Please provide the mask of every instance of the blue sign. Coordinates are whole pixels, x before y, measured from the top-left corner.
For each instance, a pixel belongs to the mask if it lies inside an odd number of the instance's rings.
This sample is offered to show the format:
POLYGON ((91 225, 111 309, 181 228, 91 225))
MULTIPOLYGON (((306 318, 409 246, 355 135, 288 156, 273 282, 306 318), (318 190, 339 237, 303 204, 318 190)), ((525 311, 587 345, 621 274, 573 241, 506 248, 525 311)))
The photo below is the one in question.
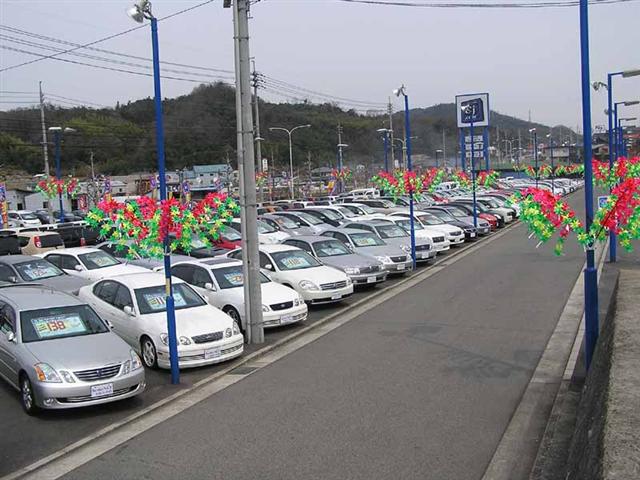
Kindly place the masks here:
POLYGON ((598 208, 601 209, 606 207, 609 199, 609 196, 598 196, 598 208))
POLYGON ((462 122, 466 124, 472 123, 477 124, 484 121, 485 118, 484 113, 484 109, 483 100, 480 98, 470 100, 461 102, 462 116, 462 122))

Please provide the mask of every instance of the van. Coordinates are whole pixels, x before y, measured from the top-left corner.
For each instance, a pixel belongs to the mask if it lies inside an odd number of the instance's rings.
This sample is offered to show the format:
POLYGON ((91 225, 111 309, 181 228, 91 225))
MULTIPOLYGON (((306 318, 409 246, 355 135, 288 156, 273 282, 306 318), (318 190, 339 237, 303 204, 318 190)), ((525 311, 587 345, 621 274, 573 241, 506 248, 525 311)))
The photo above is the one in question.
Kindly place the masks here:
POLYGON ((375 188, 364 188, 362 189, 355 189, 350 191, 348 196, 355 198, 379 198, 381 195, 379 189, 375 188))
POLYGON ((47 251, 65 248, 62 238, 59 234, 54 232, 27 231, 21 231, 17 234, 21 249, 23 255, 34 255, 47 252, 47 251))

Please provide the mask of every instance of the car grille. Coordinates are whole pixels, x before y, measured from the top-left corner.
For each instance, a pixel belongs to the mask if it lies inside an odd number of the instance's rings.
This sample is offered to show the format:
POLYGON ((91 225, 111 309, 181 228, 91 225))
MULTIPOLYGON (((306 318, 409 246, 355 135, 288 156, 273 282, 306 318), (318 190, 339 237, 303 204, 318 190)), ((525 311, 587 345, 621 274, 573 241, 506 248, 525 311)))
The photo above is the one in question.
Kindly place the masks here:
MULTIPOLYGON (((203 352, 202 354, 184 355, 180 355, 179 360, 180 362, 184 362, 205 360, 205 356, 203 352)), ((221 357, 230 353, 231 353, 243 348, 243 343, 235 345, 222 349, 220 355, 221 357)), ((217 360, 215 359, 209 359, 212 360, 217 360)))
POLYGON ((438 243, 446 241, 444 236, 436 236, 438 237, 433 237, 432 240, 434 243, 438 243))
POLYGON ((395 257, 390 257, 392 262, 397 263, 406 262, 407 260, 407 256, 397 256, 395 257))
POLYGON ((380 266, 378 265, 374 265, 366 267, 361 267, 359 272, 364 274, 367 273, 377 272, 381 270, 380 266))
POLYGON ((339 282, 323 284, 320 285, 321 290, 325 291, 326 290, 333 290, 343 288, 347 286, 347 282, 345 281, 341 281, 339 282))
POLYGON ((459 236, 463 235, 463 232, 461 231, 454 231, 456 232, 451 232, 450 236, 459 236))
POLYGON ((219 331, 217 332, 209 333, 201 335, 191 337, 194 343, 198 344, 214 342, 223 339, 223 331, 219 331))
POLYGON ((274 311, 276 311, 288 309, 293 307, 293 301, 289 301, 291 302, 286 302, 277 304, 273 304, 269 307, 274 311))
POLYGON ((416 251, 427 251, 431 249, 431 245, 427 244, 423 244, 425 245, 416 245, 416 251))
POLYGON ((74 375, 79 379, 86 382, 90 382, 115 377, 119 373, 121 366, 120 364, 93 369, 80 371, 74 371, 74 375))
POLYGON ((69 397, 55 398, 60 403, 79 403, 116 397, 122 395, 129 393, 139 388, 139 385, 135 385, 133 386, 116 390, 114 390, 112 394, 98 397, 91 397, 91 395, 81 396, 69 397))

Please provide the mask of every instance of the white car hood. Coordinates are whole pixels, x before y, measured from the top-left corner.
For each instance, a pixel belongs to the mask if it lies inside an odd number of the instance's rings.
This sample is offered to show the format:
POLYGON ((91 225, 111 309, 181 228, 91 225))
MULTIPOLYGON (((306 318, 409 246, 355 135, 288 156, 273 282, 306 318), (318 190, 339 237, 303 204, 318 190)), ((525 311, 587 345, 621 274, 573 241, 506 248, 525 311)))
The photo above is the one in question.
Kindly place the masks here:
POLYGON ((345 281, 349 278, 345 273, 334 268, 326 266, 319 266, 305 269, 283 271, 279 271, 278 274, 282 279, 286 278, 292 285, 297 287, 297 284, 303 280, 311 281, 317 285, 345 281))
POLYGON ((290 235, 284 232, 272 232, 274 233, 258 234, 259 243, 264 244, 279 244, 284 240, 290 238, 290 235))
MULTIPOLYGON (((203 306, 199 307, 184 309, 177 309, 175 313, 176 319, 177 335, 189 337, 222 331, 232 327, 233 321, 230 317, 217 308, 207 304, 203 306)), ((167 323, 166 311, 152 314, 142 315, 149 323, 154 325, 158 334, 167 332, 167 323)))
POLYGON ((86 270, 79 272, 72 270, 66 270, 70 274, 96 281, 106 278, 110 278, 119 275, 138 273, 147 273, 150 271, 142 267, 131 265, 122 264, 93 270, 86 270))
POLYGON ((435 228, 436 228, 440 231, 449 234, 456 232, 463 231, 460 227, 452 226, 454 225, 444 224, 439 224, 436 226, 431 226, 435 228))
POLYGON ((262 304, 268 305, 293 301, 300 296, 298 294, 295 290, 275 282, 270 282, 262 285, 262 304))

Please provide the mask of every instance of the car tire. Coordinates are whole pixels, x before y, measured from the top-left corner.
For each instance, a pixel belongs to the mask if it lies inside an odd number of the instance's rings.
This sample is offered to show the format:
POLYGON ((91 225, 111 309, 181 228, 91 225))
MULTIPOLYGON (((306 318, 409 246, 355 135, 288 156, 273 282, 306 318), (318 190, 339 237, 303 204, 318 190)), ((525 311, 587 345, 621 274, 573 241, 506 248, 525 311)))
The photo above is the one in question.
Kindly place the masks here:
POLYGON ((233 319, 238 325, 241 333, 245 336, 245 328, 243 327, 241 317, 239 313, 234 307, 230 306, 225 306, 227 307, 223 308, 223 312, 225 313, 233 319))
POLYGON ((147 368, 154 369, 158 369, 157 354, 157 350, 155 344, 149 337, 145 336, 141 340, 141 356, 143 363, 147 368))
POLYGON ((29 378, 26 373, 22 373, 19 380, 20 386, 20 399, 23 410, 29 415, 34 415, 38 413, 39 409, 37 405, 36 400, 35 394, 29 378))

